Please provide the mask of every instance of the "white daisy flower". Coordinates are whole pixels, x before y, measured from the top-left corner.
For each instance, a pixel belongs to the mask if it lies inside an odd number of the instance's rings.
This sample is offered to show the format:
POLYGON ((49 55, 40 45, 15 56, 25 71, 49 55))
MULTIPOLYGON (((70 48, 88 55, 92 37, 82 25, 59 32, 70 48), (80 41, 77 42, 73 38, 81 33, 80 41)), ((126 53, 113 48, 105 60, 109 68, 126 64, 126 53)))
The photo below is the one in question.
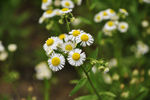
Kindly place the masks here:
POLYGON ((8 55, 9 54, 5 51, 1 51, 3 52, 0 52, 0 61, 5 61, 7 59, 8 55))
POLYGON ((39 24, 42 24, 46 18, 42 15, 39 19, 39 24))
POLYGON ((58 7, 59 6, 61 5, 61 0, 55 0, 54 3, 54 5, 58 7))
POLYGON ((66 8, 64 8, 60 10, 60 14, 66 14, 72 12, 72 9, 66 8))
POLYGON ((50 69, 49 70, 48 66, 46 62, 41 62, 37 65, 36 65, 35 69, 36 73, 36 77, 38 80, 49 79, 52 77, 52 73, 50 69))
POLYGON ((62 7, 67 8, 74 8, 74 3, 70 0, 62 0, 61 3, 62 7))
POLYGON ((82 32, 83 34, 83 31, 78 29, 79 30, 73 30, 70 32, 68 33, 70 34, 68 38, 72 40, 73 41, 77 42, 78 37, 82 32))
POLYGON ((116 12, 112 9, 108 9, 106 10, 108 14, 110 17, 110 18, 114 16, 116 16, 116 12))
POLYGON ((99 13, 94 16, 94 21, 97 22, 97 23, 102 21, 103 19, 102 13, 99 13))
MULTIPOLYGON (((83 33, 80 34, 77 40, 78 41, 82 43, 80 45, 84 47, 88 45, 89 47, 92 43, 93 45, 94 40, 92 36, 88 33, 83 32, 83 33)), ((77 43, 78 43, 78 42, 77 41, 77 43)))
POLYGON ((54 55, 53 53, 51 57, 48 61, 49 67, 54 71, 58 71, 62 69, 64 67, 65 63, 65 59, 63 55, 54 53, 54 55))
POLYGON ((69 42, 65 42, 62 46, 62 50, 66 53, 71 51, 72 50, 76 47, 76 43, 74 43, 70 41, 69 42))
POLYGON ((103 14, 102 15, 103 19, 108 20, 106 19, 110 19, 110 18, 109 14, 107 10, 101 12, 99 12, 103 14))
POLYGON ((109 30, 107 31, 112 31, 116 29, 117 28, 115 22, 113 21, 109 21, 104 25, 104 29, 109 30))
POLYGON ((41 7, 43 10, 47 10, 50 5, 51 5, 52 1, 53 0, 42 0, 42 5, 41 7))
POLYGON ((17 50, 17 45, 15 44, 9 44, 8 46, 8 50, 11 52, 13 52, 17 50))
POLYGON ((50 18, 55 16, 56 14, 53 10, 49 9, 50 10, 46 10, 43 15, 44 18, 50 18))
POLYGON ((71 24, 74 26, 76 26, 80 24, 81 23, 81 19, 79 18, 75 18, 75 19, 71 24))
POLYGON ((143 20, 141 24, 142 24, 142 28, 143 26, 144 28, 149 26, 149 24, 148 20, 143 20))
POLYGON ((68 60, 69 64, 71 64, 73 66, 78 66, 82 65, 85 60, 86 60, 86 56, 84 52, 83 53, 81 49, 75 49, 69 52, 67 60, 68 60), (82 53, 81 54, 81 52, 82 52, 82 53))
POLYGON ((60 13, 60 9, 54 9, 54 11, 55 15, 59 15, 57 16, 62 15, 60 13))
POLYGON ((60 40, 65 40, 68 36, 68 35, 64 33, 65 34, 61 34, 58 36, 60 40))
POLYGON ((118 30, 123 33, 126 32, 127 32, 128 28, 128 23, 124 22, 119 22, 118 26, 118 30))
POLYGON ((59 44, 60 40, 56 37, 52 37, 50 38, 46 41, 46 42, 43 47, 44 49, 48 55, 52 53, 52 51, 57 49, 57 47, 59 44))
POLYGON ((76 0, 78 6, 80 6, 82 4, 82 0, 76 0))
POLYGON ((120 10, 119 8, 119 12, 127 16, 128 16, 128 13, 126 9, 121 8, 120 10))

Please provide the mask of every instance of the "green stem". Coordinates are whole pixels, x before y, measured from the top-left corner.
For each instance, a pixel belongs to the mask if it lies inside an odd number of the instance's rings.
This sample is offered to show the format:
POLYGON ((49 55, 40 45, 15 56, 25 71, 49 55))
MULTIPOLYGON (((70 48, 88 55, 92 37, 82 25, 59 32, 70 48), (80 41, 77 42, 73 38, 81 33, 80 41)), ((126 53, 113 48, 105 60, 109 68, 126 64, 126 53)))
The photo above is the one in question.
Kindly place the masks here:
POLYGON ((85 74, 86 75, 89 82, 92 88, 96 95, 97 95, 98 99, 99 100, 101 99, 99 94, 95 87, 94 86, 88 74, 88 71, 87 73, 83 66, 81 66, 82 69, 85 74))
POLYGON ((44 88, 45 86, 44 91, 44 100, 49 100, 49 89, 50 87, 49 82, 46 78, 44 81, 44 88))
POLYGON ((67 17, 65 15, 65 18, 67 26, 67 31, 70 32, 70 28, 69 24, 70 24, 68 21, 67 17))

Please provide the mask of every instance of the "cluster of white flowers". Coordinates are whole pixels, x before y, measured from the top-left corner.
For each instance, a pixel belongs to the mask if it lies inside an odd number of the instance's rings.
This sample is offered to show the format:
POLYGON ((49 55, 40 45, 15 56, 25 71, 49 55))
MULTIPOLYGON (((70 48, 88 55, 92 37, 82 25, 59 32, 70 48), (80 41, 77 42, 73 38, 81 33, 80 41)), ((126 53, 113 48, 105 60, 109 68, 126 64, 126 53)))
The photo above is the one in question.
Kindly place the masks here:
MULTIPOLYGON (((0 61, 5 61, 6 60, 8 56, 8 52, 6 51, 4 46, 3 45, 1 40, 0 42, 0 61)), ((8 49, 11 53, 12 52, 16 51, 17 47, 16 44, 10 44, 8 45, 8 49)))
POLYGON ((36 77, 38 80, 49 79, 51 78, 52 74, 51 70, 49 69, 47 63, 45 62, 40 62, 35 68, 36 73, 36 77))
POLYGON ((55 16, 58 16, 63 14, 70 13, 74 7, 76 2, 77 5, 81 5, 82 1, 83 0, 78 0, 74 1, 70 0, 54 0, 56 1, 48 0, 42 0, 42 6, 41 7, 43 11, 44 9, 44 12, 40 18, 39 21, 40 24, 44 22, 45 19, 51 18, 55 16), (53 5, 54 3, 54 6, 59 7, 59 8, 57 8, 53 9, 53 5), (63 9, 58 9, 60 8, 59 6, 63 7, 62 8, 63 9))
POLYGON ((117 13, 112 9, 108 8, 110 9, 108 9, 101 11, 95 15, 94 20, 97 24, 98 23, 104 20, 108 20, 107 21, 104 26, 103 29, 104 34, 108 36, 112 36, 112 32, 116 30, 117 29, 122 33, 127 32, 128 28, 128 23, 123 21, 119 21, 119 18, 121 18, 121 16, 125 18, 127 15, 128 17, 128 12, 124 9, 119 9, 119 13, 117 13))
POLYGON ((141 41, 137 41, 137 45, 136 46, 132 46, 131 49, 134 53, 135 52, 136 57, 139 57, 145 54, 149 51, 149 46, 145 44, 141 41))
POLYGON ((73 30, 68 33, 70 34, 62 34, 57 37, 55 37, 53 36, 47 39, 43 47, 47 54, 49 58, 50 57, 48 61, 49 66, 53 71, 57 71, 62 69, 64 67, 65 63, 65 58, 67 55, 67 59, 70 65, 74 66, 78 66, 82 65, 85 60, 86 60, 86 56, 85 53, 80 49, 75 47, 81 47, 90 46, 94 41, 93 37, 90 34, 78 29, 77 30, 73 30))

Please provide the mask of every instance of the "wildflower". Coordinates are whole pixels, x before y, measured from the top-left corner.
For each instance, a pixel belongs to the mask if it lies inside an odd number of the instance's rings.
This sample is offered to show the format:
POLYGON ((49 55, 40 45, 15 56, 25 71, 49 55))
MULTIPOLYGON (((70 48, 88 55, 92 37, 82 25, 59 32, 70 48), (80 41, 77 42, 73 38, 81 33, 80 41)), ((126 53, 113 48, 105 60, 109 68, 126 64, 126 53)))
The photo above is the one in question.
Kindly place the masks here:
POLYGON ((105 68, 104 70, 104 74, 105 73, 109 72, 109 68, 105 68))
POLYGON ((127 92, 122 92, 121 97, 126 98, 130 97, 129 96, 129 91, 125 91, 127 92))
POLYGON ((103 74, 103 78, 105 83, 107 84, 111 84, 112 83, 112 79, 110 75, 108 74, 103 74))
POLYGON ((113 73, 112 79, 115 80, 119 80, 119 76, 116 72, 114 75, 113 73))
POLYGON ((106 20, 110 18, 109 14, 107 10, 101 12, 102 14, 103 19, 105 19, 106 20))
POLYGON ((80 24, 81 22, 82 21, 78 18, 75 18, 73 22, 72 21, 72 25, 76 26, 80 24))
POLYGON ((60 34, 59 37, 60 40, 63 40, 68 41, 69 39, 68 40, 68 35, 64 33, 65 34, 60 34))
POLYGON ((55 6, 60 6, 61 4, 61 0, 55 0, 54 3, 55 6))
POLYGON ((69 42, 65 42, 62 46, 62 50, 66 53, 71 51, 72 50, 76 47, 76 43, 74 43, 70 41, 69 42))
POLYGON ((77 41, 78 37, 83 31, 81 30, 71 30, 73 31, 69 32, 70 36, 68 37, 73 41, 77 41))
POLYGON ((147 20, 143 20, 142 23, 141 23, 144 28, 149 26, 149 22, 147 20))
POLYGON ((121 8, 120 10, 119 8, 119 12, 124 15, 127 16, 128 16, 128 13, 126 9, 121 8))
POLYGON ((1 41, 0 42, 0 52, 4 51, 5 49, 1 41))
POLYGON ((112 9, 108 9, 106 10, 108 14, 110 17, 110 18, 114 16, 116 16, 116 12, 112 9))
POLYGON ((134 69, 132 73, 133 76, 137 76, 139 73, 140 72, 136 69, 134 69))
POLYGON ((127 32, 128 28, 128 23, 124 22, 119 22, 118 26, 118 30, 123 33, 126 32, 127 32))
POLYGON ((54 71, 58 71, 62 69, 63 68, 64 68, 65 63, 65 59, 63 55, 55 53, 53 53, 50 57, 50 59, 48 61, 49 67, 54 71))
POLYGON ((112 58, 112 60, 111 58, 108 64, 109 67, 113 67, 117 66, 118 63, 116 58, 112 58))
POLYGON ((105 24, 104 29, 105 29, 109 31, 112 31, 116 29, 116 25, 114 21, 109 21, 105 24))
POLYGON ((64 8, 60 10, 60 14, 66 14, 72 12, 72 9, 66 8, 64 8))
POLYGON ((42 0, 42 7, 40 7, 44 10, 47 10, 50 5, 51 5, 52 1, 53 0, 42 0))
POLYGON ((61 3, 62 7, 67 8, 74 8, 74 3, 70 0, 62 0, 61 3))
POLYGON ((9 54, 5 51, 1 51, 3 52, 0 52, 0 61, 5 61, 7 59, 8 55, 9 54))
POLYGON ((55 15, 59 15, 57 16, 62 15, 60 13, 60 9, 54 9, 54 11, 55 15))
POLYGON ((92 72, 95 73, 97 72, 97 70, 96 66, 93 66, 92 68, 92 72))
POLYGON ((51 70, 49 69, 47 63, 45 62, 40 62, 35 68, 36 73, 36 77, 38 80, 49 79, 51 78, 52 74, 51 70))
POLYGON ((103 20, 102 13, 99 13, 95 15, 94 19, 95 23, 96 21, 97 23, 102 21, 103 20))
POLYGON ((54 17, 56 13, 52 10, 50 9, 48 10, 46 10, 43 15, 44 18, 49 18, 54 17))
POLYGON ((17 50, 17 45, 15 44, 9 44, 8 46, 8 50, 11 52, 13 52, 17 50))
POLYGON ((39 19, 39 24, 42 24, 46 18, 42 15, 39 19))
POLYGON ((77 1, 77 5, 80 6, 82 4, 82 0, 75 0, 77 1))
POLYGON ((82 43, 80 45, 84 47, 88 45, 89 47, 92 43, 93 45, 94 40, 92 36, 90 34, 83 32, 79 35, 79 36, 77 40, 78 41, 82 43))
POLYGON ((86 60, 86 56, 84 52, 83 53, 81 49, 75 49, 71 51, 70 51, 68 55, 68 58, 67 59, 70 64, 74 66, 78 66, 82 65, 85 60, 86 60))

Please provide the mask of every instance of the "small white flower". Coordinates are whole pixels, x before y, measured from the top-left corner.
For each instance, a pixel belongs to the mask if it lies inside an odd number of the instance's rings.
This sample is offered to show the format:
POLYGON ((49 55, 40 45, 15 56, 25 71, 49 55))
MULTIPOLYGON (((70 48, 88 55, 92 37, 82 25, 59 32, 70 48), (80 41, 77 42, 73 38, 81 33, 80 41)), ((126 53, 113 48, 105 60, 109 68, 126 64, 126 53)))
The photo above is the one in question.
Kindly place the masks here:
POLYGON ((127 92, 122 92, 121 95, 121 97, 126 98, 130 97, 129 96, 129 91, 125 91, 127 92))
POLYGON ((112 60, 111 58, 108 64, 109 67, 115 67, 119 64, 118 63, 116 58, 112 58, 112 60))
POLYGON ((55 6, 60 6, 61 4, 61 0, 55 0, 54 3, 55 6))
POLYGON ((62 7, 67 8, 74 8, 74 3, 70 0, 62 0, 61 3, 62 7))
POLYGON ((5 49, 1 41, 0 42, 0 52, 4 51, 5 49))
POLYGON ((124 22, 119 22, 118 26, 118 30, 123 33, 126 32, 127 32, 128 28, 128 23, 124 22))
POLYGON ((60 14, 60 9, 55 9, 53 10, 56 16, 57 14, 58 16, 62 14, 60 14))
POLYGON ((42 0, 42 7, 40 7, 44 10, 47 10, 50 5, 51 5, 52 1, 53 0, 42 0))
POLYGON ((109 21, 104 25, 104 29, 109 30, 107 31, 112 31, 116 29, 117 28, 115 22, 113 21, 109 21))
POLYGON ((56 14, 53 10, 49 9, 50 10, 46 10, 43 15, 44 18, 50 18, 55 16, 56 14))
POLYGON ((119 11, 120 13, 126 15, 124 16, 128 16, 128 13, 126 9, 120 8, 119 11))
POLYGON ((99 13, 95 15, 94 20, 94 21, 98 23, 99 21, 100 23, 103 19, 102 13, 99 13))
POLYGON ((79 30, 73 30, 70 32, 68 33, 70 34, 68 38, 75 42, 77 42, 78 37, 82 32, 83 34, 83 31, 78 29, 79 30))
POLYGON ((65 63, 65 59, 63 55, 54 53, 54 55, 53 53, 48 61, 49 67, 54 71, 58 71, 62 69, 63 68, 64 68, 65 63))
POLYGON ((116 12, 112 9, 107 9, 106 11, 110 17, 111 19, 111 17, 116 16, 116 12))
POLYGON ((110 19, 110 18, 109 14, 107 10, 100 12, 102 15, 103 19, 108 20, 106 19, 110 19))
POLYGON ((17 50, 17 45, 15 44, 9 44, 8 46, 8 50, 11 52, 13 52, 17 50))
POLYGON ((150 0, 143 0, 143 2, 150 4, 150 0))
POLYGON ((67 40, 68 35, 64 33, 65 34, 60 34, 59 37, 60 40, 64 40, 67 41, 68 39, 67 40))
POLYGON ((149 22, 147 20, 143 20, 142 23, 141 23, 144 28, 149 26, 149 22))
POLYGON ((69 42, 65 42, 62 46, 62 48, 61 46, 62 50, 66 53, 69 52, 75 48, 76 47, 76 43, 74 43, 70 41, 69 42))
POLYGON ((112 79, 110 75, 108 74, 103 74, 103 78, 105 83, 107 84, 111 84, 112 83, 112 79))
POLYGON ((50 37, 52 38, 48 38, 48 41, 47 39, 43 47, 47 54, 47 55, 51 54, 53 50, 56 50, 58 45, 59 45, 60 40, 56 37, 50 37))
POLYGON ((52 73, 50 69, 49 70, 48 66, 46 62, 40 62, 35 68, 36 73, 36 77, 38 80, 49 79, 52 77, 52 73))
POLYGON ((66 14, 72 12, 72 9, 64 8, 60 10, 60 14, 66 14))
POLYGON ((79 36, 77 40, 78 42, 77 43, 81 42, 81 44, 80 45, 84 47, 88 45, 89 47, 92 43, 93 45, 94 40, 92 36, 88 33, 82 32, 79 36))
POLYGON ((82 65, 85 60, 86 60, 86 56, 84 52, 83 53, 81 49, 75 49, 69 52, 67 60, 68 60, 69 64, 71 64, 73 66, 78 66, 82 65))
POLYGON ((3 52, 0 52, 0 61, 5 61, 7 59, 8 55, 9 54, 5 51, 1 51, 3 52))
POLYGON ((114 75, 113 73, 112 79, 117 81, 117 79, 118 81, 120 77, 119 76, 116 72, 114 75))
POLYGON ((81 19, 79 18, 75 18, 75 19, 72 23, 72 25, 76 26, 80 24, 81 23, 81 19))
POLYGON ((82 0, 75 0, 77 1, 77 5, 80 6, 82 4, 82 0))
POLYGON ((39 19, 39 24, 42 24, 46 18, 43 16, 42 15, 39 19))

